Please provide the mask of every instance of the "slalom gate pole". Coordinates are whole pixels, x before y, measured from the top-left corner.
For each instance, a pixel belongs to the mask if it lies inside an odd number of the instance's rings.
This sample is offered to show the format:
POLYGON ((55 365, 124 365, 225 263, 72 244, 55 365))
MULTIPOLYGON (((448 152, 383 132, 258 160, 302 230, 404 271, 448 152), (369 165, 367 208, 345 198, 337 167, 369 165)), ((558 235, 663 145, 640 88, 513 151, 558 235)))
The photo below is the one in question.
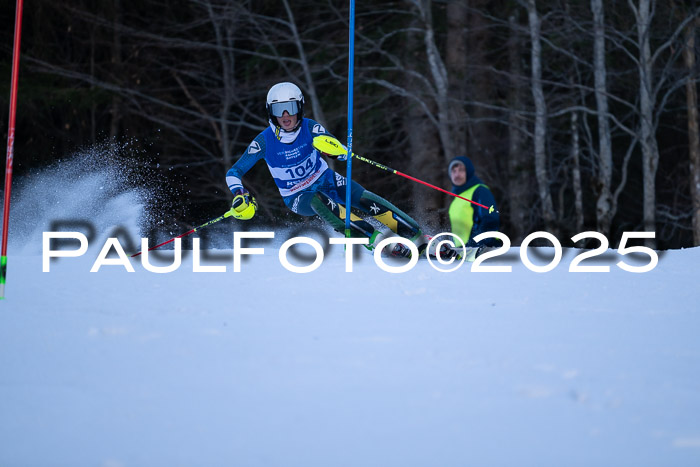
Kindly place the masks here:
POLYGON ((475 205, 488 210, 490 213, 495 211, 494 205, 489 207, 474 201, 451 192, 401 172, 382 164, 353 153, 353 157, 378 168, 388 171, 396 175, 406 178, 455 197, 469 202, 475 205))
POLYGON ((15 132, 16 110, 19 64, 20 52, 23 0, 17 0, 16 5, 15 27, 12 70, 10 103, 8 136, 6 162, 4 192, 3 216, 2 243, 0 261, 0 299, 4 299, 5 295, 6 272, 7 266, 7 245, 9 230, 9 216, 10 206, 11 184, 13 165, 15 132))
POLYGON ((350 7, 349 42, 349 63, 348 80, 348 115, 347 148, 346 183, 346 204, 345 233, 346 239, 351 237, 350 223, 351 215, 351 195, 352 191, 351 187, 352 179, 352 144, 353 122, 353 96, 354 74, 354 47, 355 25, 355 0, 350 0, 350 7))
MULTIPOLYGON (((150 251, 172 242, 177 239, 184 237, 196 232, 201 229, 211 225, 231 216, 233 213, 233 208, 222 215, 207 222, 184 233, 164 242, 147 249, 146 251, 150 251)), ((131 257, 135 257, 141 255, 144 251, 140 251, 131 255, 131 257)))

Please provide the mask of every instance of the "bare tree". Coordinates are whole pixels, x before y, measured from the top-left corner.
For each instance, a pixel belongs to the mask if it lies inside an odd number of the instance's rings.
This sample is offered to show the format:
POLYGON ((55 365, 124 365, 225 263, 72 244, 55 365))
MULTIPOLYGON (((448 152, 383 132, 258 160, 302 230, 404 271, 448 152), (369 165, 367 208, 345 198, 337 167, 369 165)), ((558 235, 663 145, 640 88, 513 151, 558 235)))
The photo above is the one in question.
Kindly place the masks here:
POLYGON ((607 93, 607 74, 606 63, 604 12, 602 0, 591 0, 591 9, 593 13, 593 27, 594 43, 593 67, 595 82, 595 95, 597 104, 598 134, 599 147, 598 152, 598 174, 597 179, 598 197, 596 207, 596 215, 598 226, 598 231, 605 235, 609 235, 613 215, 611 189, 613 170, 611 133, 609 122, 609 111, 607 93))
MULTIPOLYGON (((113 25, 114 23, 112 42, 112 63, 116 70, 122 66, 122 44, 121 35, 117 25, 121 23, 121 0, 114 0, 113 5, 113 25)), ((121 98, 115 94, 112 97, 111 111, 110 112, 112 117, 109 132, 110 138, 114 138, 118 135, 120 122, 122 118, 122 107, 121 98)))
POLYGON ((450 136, 453 142, 453 154, 446 154, 447 159, 466 152, 467 146, 467 113, 464 104, 467 98, 468 53, 467 46, 467 17, 468 11, 466 2, 459 0, 448 1, 446 10, 447 24, 445 62, 448 75, 448 94, 450 98, 450 136))
MULTIPOLYGON (((651 0, 639 0, 639 6, 635 5, 632 0, 627 1, 634 14, 636 23, 639 54, 638 61, 640 113, 640 139, 643 161, 643 182, 644 190, 643 199, 644 203, 643 214, 644 230, 649 231, 656 231, 656 173, 658 168, 659 154, 655 133, 654 112, 653 61, 650 44, 650 27, 653 14, 651 0)), ((648 244, 656 244, 649 240, 648 244)))
MULTIPOLYGON (((407 102, 407 109, 403 123, 408 137, 409 149, 408 165, 412 173, 421 174, 427 181, 441 186, 445 171, 444 159, 449 156, 443 140, 449 133, 450 119, 441 114, 439 100, 443 101, 443 112, 449 112, 447 88, 443 89, 444 93, 441 98, 441 87, 447 85, 447 77, 446 70, 438 53, 434 36, 426 31, 428 21, 432 22, 432 15, 430 11, 430 1, 415 2, 419 14, 412 16, 411 23, 418 34, 409 34, 407 38, 408 51, 419 50, 427 55, 433 55, 432 61, 427 61, 431 77, 438 80, 439 84, 433 81, 429 89, 435 99, 425 99, 422 105, 412 102, 407 102), (430 123, 431 117, 437 120, 443 131, 432 131, 435 127, 430 123)), ((436 191, 426 191, 425 187, 418 184, 411 184, 411 191, 415 215, 426 225, 439 223, 439 214, 444 198, 436 191)), ((419 95, 425 93, 425 84, 424 77, 409 73, 404 81, 406 88, 419 95)), ((451 149, 452 139, 448 143, 451 149)), ((410 60, 410 56, 403 59, 410 60)))
MULTIPOLYGON (((355 121, 357 150, 441 186, 446 183, 445 160, 469 148, 482 176, 498 196, 505 192, 503 226, 517 243, 533 227, 565 231, 583 228, 586 218, 613 236, 625 229, 657 226, 660 246, 679 245, 691 230, 691 203, 698 218, 697 105, 696 25, 697 1, 674 6, 652 0, 629 0, 625 2, 526 0, 503 2, 448 0, 379 0, 359 6, 356 39, 355 121), (671 136, 688 135, 691 169, 690 195, 673 187, 684 187, 686 146, 661 144, 671 136), (528 13, 527 21, 509 20, 515 9, 528 13), (646 182, 636 175, 644 170, 646 182)), ((33 17, 23 64, 52 74, 45 78, 56 91, 47 104, 36 89, 25 94, 33 100, 32 115, 48 129, 58 119, 61 127, 49 136, 63 139, 62 153, 70 140, 82 143, 111 134, 144 142, 160 164, 161 173, 188 190, 187 203, 201 207, 222 205, 229 195, 221 175, 256 134, 268 124, 263 101, 269 85, 281 80, 296 81, 308 97, 307 115, 319 120, 339 136, 345 122, 347 70, 347 5, 341 2, 224 0, 152 0, 143 4, 114 0, 58 2, 41 1, 36 13, 59 21, 45 22, 33 17), (61 92, 73 98, 66 105, 55 105, 61 92)), ((356 174, 363 183, 397 193, 398 199, 437 220, 444 212, 444 196, 357 164, 356 174)), ((248 173, 245 181, 258 196, 262 214, 286 212, 262 166, 248 173)), ((33 131, 34 139, 50 138, 33 131)))
MULTIPOLYGON (((634 15, 637 34, 636 46, 638 50, 638 56, 636 61, 639 78, 639 100, 640 142, 642 153, 643 181, 643 220, 645 231, 656 231, 656 175, 659 163, 659 152, 656 133, 660 116, 670 95, 685 83, 685 79, 675 80, 669 84, 672 77, 671 67, 682 53, 683 47, 672 50, 660 73, 654 69, 661 61, 663 54, 673 47, 688 24, 695 21, 700 12, 698 9, 693 10, 652 53, 651 40, 651 24, 656 11, 656 2, 652 0, 639 0, 638 6, 632 0, 628 0, 628 4, 634 15)), ((646 243, 652 247, 657 243, 650 240, 646 243)))
POLYGON ((576 224, 576 232, 583 232, 584 223, 583 200, 583 190, 581 180, 580 155, 579 130, 578 119, 578 112, 571 112, 571 133, 572 137, 571 146, 572 174, 573 181, 574 201, 576 224))
POLYGON ((524 93, 526 88, 523 83, 521 64, 523 36, 520 32, 516 11, 509 19, 508 62, 509 69, 508 82, 508 159, 508 195, 511 230, 511 240, 517 245, 524 239, 530 226, 529 220, 531 184, 530 176, 531 172, 531 151, 525 144, 527 123, 522 113, 524 109, 524 93))
POLYGON ((542 58, 541 35, 541 21, 536 8, 535 0, 528 0, 527 5, 531 44, 532 91, 535 107, 534 149, 535 161, 535 172, 538 188, 539 199, 546 228, 551 232, 556 232, 554 222, 555 216, 550 189, 550 182, 545 144, 547 133, 547 108, 542 83, 542 58))
POLYGON ((431 77, 437 111, 438 130, 445 158, 451 157, 455 153, 453 141, 450 130, 450 121, 449 88, 447 69, 437 47, 431 9, 432 0, 411 0, 417 11, 422 27, 429 73, 431 77))
POLYGON ((288 0, 283 0, 283 4, 287 15, 287 20, 284 24, 288 28, 298 53, 298 62, 301 67, 304 78, 304 83, 308 96, 310 97, 314 116, 318 121, 325 122, 326 120, 321 104, 314 79, 312 75, 311 64, 307 56, 304 43, 299 33, 296 20, 288 0))
POLYGON ((693 236, 695 246, 700 246, 700 144, 697 89, 696 79, 694 74, 696 66, 695 51, 696 28, 700 25, 700 21, 696 21, 687 25, 685 32, 685 47, 683 51, 684 62, 688 72, 688 77, 686 83, 686 94, 688 121, 689 155, 690 161, 690 186, 693 214, 692 218, 693 236))

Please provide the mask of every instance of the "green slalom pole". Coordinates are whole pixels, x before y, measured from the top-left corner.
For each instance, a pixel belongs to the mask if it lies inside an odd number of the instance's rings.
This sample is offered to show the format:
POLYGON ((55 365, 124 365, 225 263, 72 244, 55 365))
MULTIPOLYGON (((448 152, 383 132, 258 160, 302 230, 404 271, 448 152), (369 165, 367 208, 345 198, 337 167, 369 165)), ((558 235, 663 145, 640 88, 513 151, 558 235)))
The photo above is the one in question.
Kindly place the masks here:
POLYGON ((4 294, 6 278, 7 258, 4 254, 0 258, 0 299, 5 299, 4 294))

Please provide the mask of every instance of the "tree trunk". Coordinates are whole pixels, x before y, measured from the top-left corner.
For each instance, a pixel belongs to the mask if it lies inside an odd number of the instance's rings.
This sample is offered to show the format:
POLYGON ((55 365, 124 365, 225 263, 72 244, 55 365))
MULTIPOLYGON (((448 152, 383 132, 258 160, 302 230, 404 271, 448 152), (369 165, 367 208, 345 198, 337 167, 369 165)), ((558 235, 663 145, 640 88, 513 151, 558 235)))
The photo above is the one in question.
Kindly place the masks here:
MULTIPOLYGON (((97 105, 94 98, 91 99, 90 112, 90 138, 91 144, 96 144, 96 133, 97 119, 96 115, 97 109, 97 105)), ((96 28, 93 24, 90 29, 90 75, 94 80, 95 76, 95 52, 96 32, 96 28)), ((95 84, 90 82, 90 89, 93 93, 95 89, 95 84)))
MULTIPOLYGON (((469 88, 468 95, 470 100, 482 102, 493 102, 498 92, 494 90, 496 81, 491 70, 495 68, 494 63, 489 61, 489 54, 492 50, 491 37, 493 30, 491 22, 487 19, 490 0, 469 0, 470 10, 468 17, 468 55, 470 68, 467 84, 469 88)), ((469 154, 481 174, 497 172, 496 160, 501 158, 497 155, 501 135, 493 128, 494 111, 486 106, 476 105, 469 107, 470 121, 470 127, 468 147, 469 154)))
POLYGON ((228 121, 232 106, 236 83, 234 44, 235 46, 234 26, 229 23, 235 17, 233 14, 222 17, 216 14, 211 2, 207 2, 207 8, 216 40, 218 54, 221 62, 222 76, 222 94, 219 110, 219 123, 214 123, 214 130, 222 152, 222 165, 225 171, 233 164, 233 159, 230 130, 230 125, 228 121))
POLYGON ((459 0, 448 2, 446 10, 447 18, 447 42, 449 46, 446 50, 446 65, 448 77, 448 87, 450 115, 449 124, 454 154, 445 154, 446 158, 450 159, 458 155, 465 155, 467 150, 467 115, 465 109, 465 103, 467 96, 467 7, 466 2, 459 0))
POLYGON ((580 146, 579 139, 578 116, 577 112, 571 112, 571 128, 572 140, 571 155, 573 163, 572 175, 573 181, 573 188, 575 197, 574 206, 575 204, 576 226, 576 232, 583 232, 584 221, 583 204, 583 198, 580 165, 580 146))
POLYGON ((523 37, 518 33, 519 24, 515 15, 509 18, 510 26, 510 36, 508 44, 510 73, 508 94, 509 102, 508 133, 509 137, 508 156, 508 194, 510 218, 510 230, 509 235, 514 245, 519 245, 528 233, 530 225, 529 219, 531 191, 530 182, 528 175, 531 171, 531 163, 528 150, 525 146, 524 137, 525 120, 519 113, 523 108, 523 83, 520 78, 522 71, 521 66, 521 48, 523 37))
POLYGON ((683 51, 684 62, 690 75, 686 82, 686 92, 688 123, 690 168, 690 183, 693 211, 692 223, 693 229, 693 238, 695 246, 700 246, 700 144, 698 114, 697 87, 695 81, 691 78, 696 66, 695 53, 695 28, 699 25, 697 21, 688 26, 685 33, 686 42, 686 46, 683 51))
MULTIPOLYGON (((638 9, 633 7, 636 17, 639 52, 639 73, 640 85, 639 89, 640 101, 640 142, 642 150, 643 176, 643 227, 646 232, 656 231, 656 211, 655 180, 658 167, 659 155, 653 120, 654 105, 652 77, 653 67, 650 49, 650 35, 651 9, 650 0, 640 0, 638 9)), ((654 249, 656 243, 655 239, 650 239, 645 243, 654 249)), ((632 0, 629 1, 632 6, 632 0)))
MULTIPOLYGON (((447 151, 442 140, 448 129, 442 116, 438 117, 439 125, 444 128, 445 132, 433 131, 434 125, 426 111, 435 114, 435 107, 439 107, 436 100, 427 99, 427 108, 411 100, 407 104, 407 110, 404 114, 403 126, 408 138, 409 148, 408 155, 407 172, 437 186, 446 185, 446 165, 443 151, 447 151)), ((422 185, 405 180, 400 183, 409 183, 414 216, 421 226, 438 226, 440 219, 439 214, 444 202, 443 195, 422 185)), ((409 34, 404 52, 412 58, 411 51, 425 50, 428 55, 432 52, 437 53, 432 37, 427 31, 431 16, 423 10, 429 7, 429 3, 420 0, 421 4, 417 4, 420 14, 412 19, 411 27, 424 32, 422 39, 418 34, 409 34)), ((407 73, 405 88, 411 93, 419 95, 424 91, 424 83, 407 73)), ((442 62, 438 54, 428 66, 436 68, 439 76, 442 62)))
POLYGON ((415 0, 414 2, 418 8, 422 28, 424 32, 424 42, 428 65, 430 75, 432 79, 434 98, 437 108, 437 112, 438 132, 443 149, 444 161, 451 159, 455 153, 454 146, 449 127, 450 117, 450 111, 448 85, 448 77, 445 65, 440 55, 436 42, 434 28, 432 22, 431 0, 415 0))
POLYGON ((531 41, 532 90, 535 108, 534 148, 535 152, 535 169, 538 188, 538 193, 541 205, 543 218, 546 229, 551 233, 555 233, 554 221, 556 217, 554 211, 550 189, 550 181, 547 166, 547 159, 545 147, 546 137, 547 109, 542 86, 540 20, 536 9, 535 0, 528 0, 528 13, 531 41))
MULTIPOLYGON (((120 32, 121 6, 121 0, 114 0, 113 5, 114 10, 113 21, 113 29, 112 56, 111 60, 114 72, 114 76, 121 76, 123 72, 122 67, 122 52, 120 32)), ((110 113, 111 115, 110 130, 109 134, 111 139, 115 138, 119 133, 120 122, 122 117, 121 102, 119 95, 115 93, 112 98, 110 113)))
POLYGON ((295 19, 288 0, 282 0, 288 17, 289 24, 292 34, 292 38, 299 54, 299 57, 303 72, 306 92, 311 101, 311 105, 314 119, 325 125, 327 124, 324 113, 321 106, 316 89, 315 82, 311 74, 310 64, 307 58, 300 34, 299 34, 295 19))
MULTIPOLYGON (((437 186, 444 186, 445 184, 447 170, 440 153, 440 146, 437 133, 433 131, 424 131, 431 126, 428 118, 420 106, 411 103, 404 119, 404 126, 408 136, 411 157, 408 162, 409 173, 437 186)), ((399 182, 410 184, 411 198, 413 202, 414 216, 421 226, 432 226, 436 228, 440 221, 439 214, 443 207, 444 199, 440 192, 407 180, 399 182)))
POLYGON ((603 0, 591 0, 591 7, 594 19, 594 61, 595 92, 597 107, 599 150, 598 159, 597 183, 598 197, 596 206, 597 230, 608 237, 614 213, 612 207, 611 188, 613 172, 613 167, 610 126, 609 126, 607 90, 606 81, 607 80, 604 19, 603 0))

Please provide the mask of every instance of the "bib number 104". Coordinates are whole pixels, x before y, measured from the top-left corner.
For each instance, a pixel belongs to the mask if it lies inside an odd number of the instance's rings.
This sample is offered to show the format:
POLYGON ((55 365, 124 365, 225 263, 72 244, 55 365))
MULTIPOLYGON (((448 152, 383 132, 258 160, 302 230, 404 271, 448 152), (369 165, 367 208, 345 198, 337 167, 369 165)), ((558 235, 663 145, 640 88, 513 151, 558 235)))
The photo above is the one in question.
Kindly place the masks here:
POLYGON ((294 167, 286 169, 285 172, 292 178, 301 178, 305 177, 310 170, 314 168, 314 164, 310 156, 306 161, 294 167))
MULTIPOLYGON (((520 247, 520 257, 524 265, 533 272, 542 273, 549 272, 558 266, 562 258, 562 246, 555 236, 547 232, 540 231, 532 233, 525 238, 520 247), (539 238, 547 240, 554 246, 554 257, 547 265, 535 265, 528 256, 528 248, 531 242, 539 238)), ((651 271, 658 263, 658 253, 651 248, 642 246, 626 246, 631 239, 655 239, 655 232, 624 232, 617 253, 623 256, 632 253, 648 256, 648 263, 640 265, 631 265, 622 261, 617 262, 616 266, 625 271, 635 273, 643 273, 651 271)), ((569 272, 610 272, 610 265, 581 265, 582 261, 605 253, 609 247, 608 239, 602 234, 594 231, 587 231, 573 236, 571 240, 575 243, 587 238, 593 238, 601 244, 595 249, 578 254, 571 262, 569 266, 569 272)), ((471 272, 512 272, 512 266, 481 265, 485 260, 507 253, 511 245, 510 239, 504 234, 499 232, 486 232, 474 237, 475 243, 490 237, 501 239, 503 245, 496 249, 485 253, 476 258, 472 265, 471 272)))

